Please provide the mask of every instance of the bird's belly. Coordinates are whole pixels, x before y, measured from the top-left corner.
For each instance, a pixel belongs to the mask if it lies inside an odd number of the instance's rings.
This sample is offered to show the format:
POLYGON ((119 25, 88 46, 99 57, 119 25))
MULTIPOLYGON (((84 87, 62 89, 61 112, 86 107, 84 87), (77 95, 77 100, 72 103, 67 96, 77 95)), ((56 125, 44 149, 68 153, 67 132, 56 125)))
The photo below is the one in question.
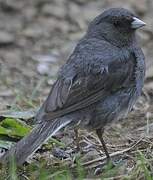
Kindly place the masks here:
POLYGON ((96 107, 92 113, 92 117, 89 122, 88 124, 88 128, 90 128, 90 126, 93 128, 97 129, 98 128, 102 128, 107 124, 115 121, 126 117, 128 113, 132 108, 136 101, 138 97, 138 95, 136 89, 132 88, 131 88, 123 90, 122 90, 115 93, 109 96, 97 103, 96 107))

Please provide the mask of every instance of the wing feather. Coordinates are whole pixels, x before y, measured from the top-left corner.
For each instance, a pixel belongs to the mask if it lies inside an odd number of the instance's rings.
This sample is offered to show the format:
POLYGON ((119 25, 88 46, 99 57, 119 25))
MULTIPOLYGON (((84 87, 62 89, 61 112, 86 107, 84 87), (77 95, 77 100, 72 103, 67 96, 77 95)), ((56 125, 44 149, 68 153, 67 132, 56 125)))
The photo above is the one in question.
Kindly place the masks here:
MULTIPOLYGON (((127 60, 127 56, 122 58, 116 53, 111 53, 119 56, 110 55, 112 54, 106 50, 106 55, 104 54, 105 50, 103 53, 105 58, 101 59, 102 55, 97 57, 98 56, 92 56, 86 60, 82 60, 81 57, 73 57, 77 63, 75 63, 71 60, 64 66, 57 80, 53 86, 51 90, 47 99, 42 106, 39 111, 36 118, 40 121, 42 121, 42 119, 49 120, 56 118, 63 115, 86 107, 104 98, 112 92, 124 87, 125 85, 128 86, 128 82, 130 82, 133 75, 135 59, 130 54, 127 60), (77 62, 77 58, 79 59, 77 62)), ((84 55, 84 59, 87 57, 84 55)))

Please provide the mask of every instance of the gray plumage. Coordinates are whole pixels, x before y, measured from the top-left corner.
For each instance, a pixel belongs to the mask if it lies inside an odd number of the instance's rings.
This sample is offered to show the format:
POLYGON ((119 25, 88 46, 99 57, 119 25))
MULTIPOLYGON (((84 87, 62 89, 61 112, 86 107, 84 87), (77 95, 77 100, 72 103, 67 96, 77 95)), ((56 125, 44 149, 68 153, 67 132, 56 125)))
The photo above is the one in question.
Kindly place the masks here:
POLYGON ((7 161, 8 157, 13 154, 16 158, 17 164, 22 164, 26 159, 30 155, 38 149, 46 139, 62 128, 67 125, 72 126, 78 125, 78 126, 92 130, 104 129, 105 125, 119 119, 124 118, 131 109, 140 95, 142 90, 144 80, 145 70, 144 56, 136 40, 135 29, 130 27, 136 16, 127 10, 120 8, 114 8, 106 11, 94 19, 90 24, 86 34, 77 45, 74 51, 60 71, 57 79, 52 88, 48 97, 38 112, 36 118, 38 124, 34 129, 31 134, 24 138, 8 151, 0 160, 3 162, 7 161))

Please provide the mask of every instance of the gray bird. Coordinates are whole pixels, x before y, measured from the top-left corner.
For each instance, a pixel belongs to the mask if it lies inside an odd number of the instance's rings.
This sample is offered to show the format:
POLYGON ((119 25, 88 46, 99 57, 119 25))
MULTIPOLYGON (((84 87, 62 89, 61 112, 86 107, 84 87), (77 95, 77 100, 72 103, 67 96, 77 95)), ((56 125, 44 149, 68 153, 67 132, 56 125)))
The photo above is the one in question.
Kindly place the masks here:
POLYGON ((30 156, 50 137, 56 134, 57 131, 66 126, 85 128, 91 130, 95 130, 101 142, 106 155, 109 160, 110 157, 102 137, 105 126, 113 121, 124 118, 131 109, 140 95, 144 84, 145 68, 144 56, 136 38, 136 30, 146 24, 128 10, 121 8, 113 8, 105 11, 94 19, 89 25, 87 32, 83 38, 81 39, 63 67, 59 71, 58 77, 51 90, 46 100, 36 115, 37 124, 30 134, 21 140, 0 158, 0 162, 7 162, 10 156, 14 155, 18 165, 21 165, 30 156))

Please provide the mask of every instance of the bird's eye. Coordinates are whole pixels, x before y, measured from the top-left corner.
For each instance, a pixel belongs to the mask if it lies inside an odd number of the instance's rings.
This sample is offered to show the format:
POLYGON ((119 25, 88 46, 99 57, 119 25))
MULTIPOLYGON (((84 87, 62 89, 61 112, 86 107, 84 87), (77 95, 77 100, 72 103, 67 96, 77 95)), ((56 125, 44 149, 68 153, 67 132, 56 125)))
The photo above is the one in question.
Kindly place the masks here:
POLYGON ((120 22, 118 21, 116 21, 113 23, 115 27, 116 27, 120 26, 120 22))

